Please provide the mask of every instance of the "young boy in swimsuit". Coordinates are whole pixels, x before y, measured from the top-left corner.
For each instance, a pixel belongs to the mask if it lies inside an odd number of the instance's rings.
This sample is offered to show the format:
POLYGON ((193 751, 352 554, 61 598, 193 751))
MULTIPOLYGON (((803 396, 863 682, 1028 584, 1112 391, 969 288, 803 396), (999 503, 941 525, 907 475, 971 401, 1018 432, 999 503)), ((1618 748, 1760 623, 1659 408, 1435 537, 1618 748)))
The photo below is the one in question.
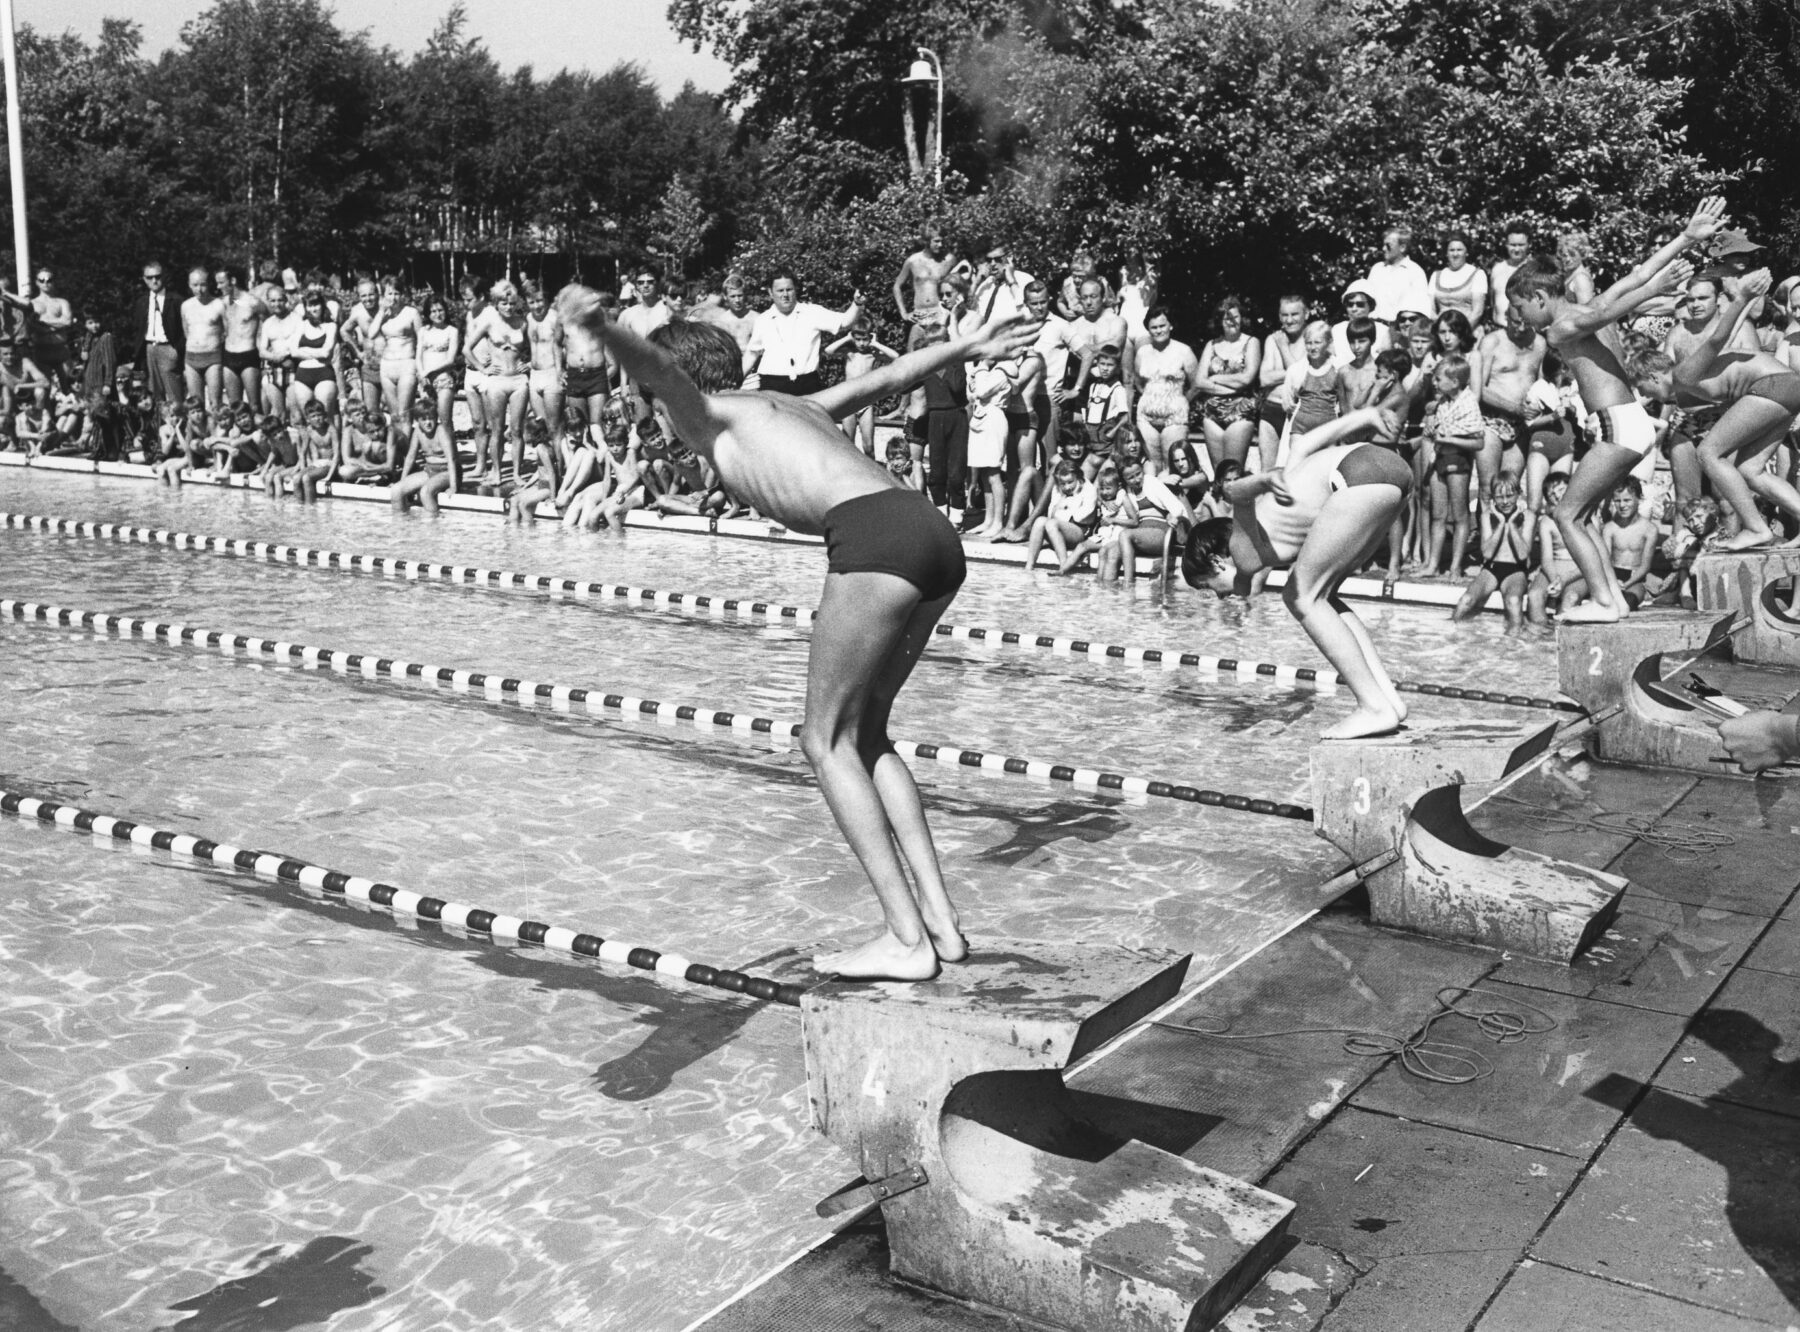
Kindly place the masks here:
POLYGON ((596 292, 571 285, 557 299, 565 325, 582 328, 609 346, 673 433, 712 464, 725 487, 756 510, 798 532, 824 536, 829 566, 813 630, 802 746, 835 819, 869 877, 886 920, 883 932, 867 943, 814 958, 819 972, 861 979, 926 980, 969 952, 945 884, 917 788, 887 736, 892 705, 965 576, 962 545, 954 529, 932 505, 845 439, 835 422, 953 362, 1016 355, 1037 331, 1015 314, 967 336, 910 354, 859 379, 800 398, 773 392, 742 392, 743 356, 731 336, 716 327, 673 320, 646 340, 602 318, 596 292))
POLYGON ((1585 580, 1562 544, 1560 530, 1551 514, 1564 497, 1568 487, 1568 474, 1559 472, 1550 474, 1544 485, 1542 495, 1547 511, 1540 511, 1536 519, 1537 568, 1530 582, 1527 594, 1527 617, 1529 622, 1546 632, 1550 631, 1549 604, 1557 601, 1559 613, 1564 601, 1573 606, 1585 592, 1585 580))
POLYGON ((1236 479, 1226 487, 1234 517, 1203 522, 1190 536, 1183 557, 1183 576, 1191 587, 1210 586, 1218 596, 1249 596, 1255 576, 1264 569, 1290 568, 1282 599, 1352 693, 1357 705, 1351 715, 1322 733, 1324 739, 1350 739, 1384 735, 1400 729, 1408 710, 1379 660, 1365 626, 1337 592, 1345 578, 1368 561, 1381 546, 1412 485, 1412 472, 1396 453, 1377 444, 1343 442, 1361 431, 1392 435, 1400 426, 1394 414, 1373 408, 1334 420, 1291 440, 1285 468, 1236 479))
POLYGON ((1588 522, 1617 485, 1656 444, 1656 427, 1634 395, 1624 370, 1624 349, 1617 323, 1646 301, 1676 289, 1693 271, 1678 258, 1690 246, 1715 234, 1726 222, 1723 200, 1715 197, 1701 202, 1682 233, 1588 304, 1567 296, 1557 266, 1533 260, 1511 276, 1507 289, 1507 302, 1519 304, 1525 324, 1544 333, 1549 346, 1571 368, 1579 384, 1584 405, 1601 419, 1601 438, 1577 464, 1563 500, 1554 513, 1563 540, 1589 587, 1591 602, 1565 612, 1565 619, 1587 622, 1616 621, 1628 612, 1588 522))
POLYGON ((1602 539, 1613 574, 1628 605, 1635 610, 1647 597, 1646 581, 1650 572, 1655 548, 1660 535, 1657 524, 1642 511, 1642 487, 1635 477, 1628 476, 1615 490, 1609 500, 1607 521, 1602 528, 1602 539))
POLYGON ((1508 473, 1495 478, 1489 497, 1481 503, 1482 536, 1481 563, 1451 616, 1452 621, 1464 621, 1476 616, 1496 589, 1502 594, 1508 636, 1522 635, 1531 549, 1530 516, 1521 505, 1517 480, 1508 473))
POLYGON ((1755 504, 1759 495, 1800 522, 1800 493, 1783 477, 1768 472, 1767 463, 1800 413, 1800 376, 1774 355, 1760 350, 1750 354, 1731 346, 1746 310, 1769 289, 1770 275, 1766 268, 1739 279, 1724 279, 1730 302, 1715 318, 1705 337, 1677 365, 1661 352, 1647 352, 1633 359, 1628 368, 1641 391, 1662 402, 1672 402, 1681 390, 1726 407, 1698 447, 1699 460, 1716 492, 1737 513, 1742 530, 1721 544, 1722 550, 1741 551, 1774 545, 1779 537, 1755 504))

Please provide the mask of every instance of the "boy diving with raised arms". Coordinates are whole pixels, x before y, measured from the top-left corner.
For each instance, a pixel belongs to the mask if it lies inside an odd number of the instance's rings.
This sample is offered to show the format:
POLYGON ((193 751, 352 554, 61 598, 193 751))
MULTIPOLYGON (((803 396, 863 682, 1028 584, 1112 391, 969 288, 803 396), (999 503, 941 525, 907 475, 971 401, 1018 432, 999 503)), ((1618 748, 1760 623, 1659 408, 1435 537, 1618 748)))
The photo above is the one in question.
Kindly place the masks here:
POLYGON ((871 881, 885 918, 885 930, 869 942, 813 958, 818 972, 856 979, 925 980, 967 955, 968 945, 946 888, 916 784, 887 737, 892 704, 966 575, 962 546, 955 531, 929 500, 849 443, 834 423, 956 361, 1015 356, 1030 344, 1037 328, 1018 315, 996 320, 968 336, 912 352, 865 376, 802 397, 742 390, 742 353, 730 335, 714 326, 676 319, 644 339, 607 320, 596 292, 570 285, 556 302, 565 327, 579 329, 605 344, 665 420, 665 429, 712 463, 729 495, 796 531, 825 537, 829 570, 813 627, 802 747, 833 815, 871 881))

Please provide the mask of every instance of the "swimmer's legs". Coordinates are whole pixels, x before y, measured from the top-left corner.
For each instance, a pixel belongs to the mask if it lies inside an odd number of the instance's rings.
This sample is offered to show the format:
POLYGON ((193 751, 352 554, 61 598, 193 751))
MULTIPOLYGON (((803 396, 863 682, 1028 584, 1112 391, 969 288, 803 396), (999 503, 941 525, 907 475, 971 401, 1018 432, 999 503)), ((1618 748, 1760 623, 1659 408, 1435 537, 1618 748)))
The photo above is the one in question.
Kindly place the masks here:
POLYGON ((1617 444, 1599 440, 1576 465, 1565 494, 1553 515, 1566 549, 1589 588, 1590 601, 1563 611, 1562 619, 1571 622, 1612 622, 1621 619, 1628 609, 1618 592, 1605 551, 1587 522, 1640 460, 1640 455, 1617 444))
POLYGON ((1762 472, 1769 452, 1785 434, 1793 418, 1779 403, 1764 398, 1747 396, 1732 405, 1710 431, 1698 449, 1701 464, 1718 495, 1736 511, 1742 523, 1742 531, 1721 545, 1725 550, 1744 550, 1772 544, 1776 535, 1755 505, 1753 494, 1760 491, 1773 502, 1800 516, 1792 486, 1762 472))
POLYGON ((891 707, 951 598, 922 602, 915 587, 895 575, 870 571, 828 574, 813 630, 802 746, 837 823, 869 877, 884 914, 886 930, 867 944, 815 958, 817 970, 847 977, 922 980, 937 975, 940 955, 954 961, 967 954, 955 909, 950 903, 916 786, 888 740, 885 728, 891 707), (908 882, 906 867, 911 867, 917 888, 908 882))
POLYGON ((1302 546, 1283 592, 1284 601, 1359 704, 1348 718, 1321 733, 1324 739, 1356 738, 1386 734, 1398 729, 1407 714, 1357 615, 1335 595, 1343 580, 1372 554, 1404 501, 1400 489, 1390 485, 1356 485, 1330 496, 1302 546))

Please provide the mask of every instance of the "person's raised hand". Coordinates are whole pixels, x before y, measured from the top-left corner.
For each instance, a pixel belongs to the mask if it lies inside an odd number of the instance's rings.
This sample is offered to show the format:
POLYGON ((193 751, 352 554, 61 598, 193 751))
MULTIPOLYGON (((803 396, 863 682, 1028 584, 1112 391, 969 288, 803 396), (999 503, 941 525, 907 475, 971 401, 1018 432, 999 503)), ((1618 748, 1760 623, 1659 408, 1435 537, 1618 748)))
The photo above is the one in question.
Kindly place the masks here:
POLYGON ((592 289, 579 284, 570 284, 560 291, 556 299, 556 310, 563 323, 589 329, 598 329, 607 322, 599 293, 592 289))
POLYGON ((1710 196, 1701 201, 1684 230, 1684 235, 1694 241, 1705 240, 1715 234, 1728 223, 1729 217, 1725 210, 1725 200, 1719 196, 1710 196))
POLYGON ((1654 274, 1647 285, 1651 295, 1661 295, 1674 292, 1691 280, 1695 271, 1694 265, 1687 260, 1677 259, 1654 274))
POLYGON ((1015 311, 992 320, 973 335, 972 344, 967 350, 968 358, 991 357, 998 359, 1007 359, 1023 351, 1030 346, 1041 324, 1024 312, 1015 311))
POLYGON ((1769 269, 1763 268, 1734 278, 1728 276, 1724 278, 1721 285, 1727 296, 1734 301, 1740 298, 1748 302, 1766 294, 1772 285, 1772 277, 1769 269))

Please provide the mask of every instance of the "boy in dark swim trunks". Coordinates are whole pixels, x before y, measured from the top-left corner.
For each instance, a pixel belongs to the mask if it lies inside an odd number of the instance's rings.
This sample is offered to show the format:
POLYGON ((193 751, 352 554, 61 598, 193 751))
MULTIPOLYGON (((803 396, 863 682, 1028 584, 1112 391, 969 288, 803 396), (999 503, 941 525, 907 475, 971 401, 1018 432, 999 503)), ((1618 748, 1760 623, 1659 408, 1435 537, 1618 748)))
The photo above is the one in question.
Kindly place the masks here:
POLYGON ((1488 597, 1497 589, 1502 595, 1508 636, 1524 635, 1524 603, 1527 590, 1532 544, 1531 515, 1521 507, 1518 481, 1508 473, 1495 478, 1490 496, 1481 503, 1482 539, 1480 564, 1451 615, 1453 621, 1469 620, 1485 607, 1488 597))
POLYGON ((571 285, 556 302, 564 324, 604 342, 665 421, 665 430, 711 463, 729 493, 792 530, 825 537, 829 567, 813 631, 802 746, 834 817, 872 882, 887 926, 873 941, 814 958, 819 972, 863 979, 924 980, 968 954, 956 911, 947 892, 917 789, 887 736, 887 723, 895 699, 964 578, 963 551, 955 531, 929 501, 851 444, 834 423, 952 363, 1017 355, 1037 331, 1017 315, 994 321, 973 335, 915 351, 859 378, 805 396, 741 391, 743 355, 731 335, 717 326, 677 319, 643 338, 603 318, 597 292, 571 285))

